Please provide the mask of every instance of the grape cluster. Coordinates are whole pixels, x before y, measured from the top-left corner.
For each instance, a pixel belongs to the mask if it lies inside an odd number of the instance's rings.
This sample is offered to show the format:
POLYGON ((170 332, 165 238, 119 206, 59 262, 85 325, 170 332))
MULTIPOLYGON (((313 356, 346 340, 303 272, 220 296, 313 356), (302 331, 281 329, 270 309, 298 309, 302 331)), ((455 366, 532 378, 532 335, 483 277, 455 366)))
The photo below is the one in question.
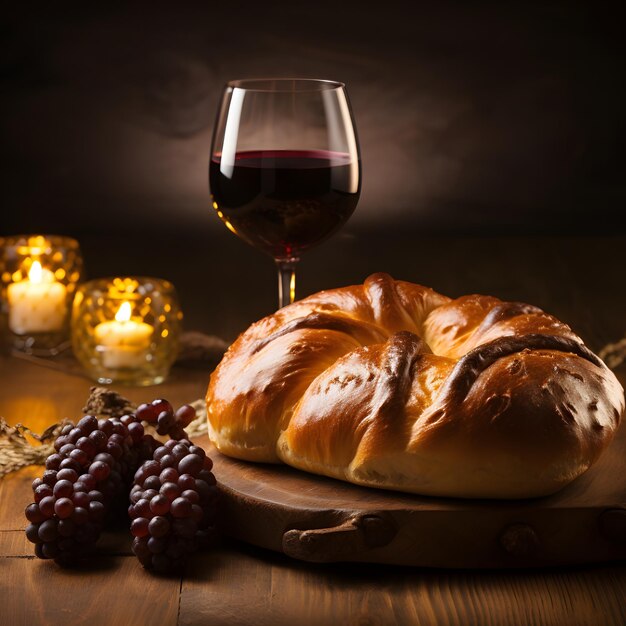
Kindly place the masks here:
POLYGON ((154 452, 153 459, 144 463, 135 474, 135 482, 130 494, 129 514, 132 520, 131 531, 134 536, 133 551, 145 568, 163 572, 179 570, 186 556, 209 544, 213 537, 213 528, 218 492, 215 478, 211 471, 212 463, 203 450, 186 439, 168 441, 154 452))
MULTIPOLYGON (((169 402, 160 399, 140 406, 135 413, 118 418, 99 419, 90 415, 85 416, 76 424, 66 424, 54 444, 55 452, 48 457, 44 474, 33 482, 34 502, 26 507, 25 514, 29 524, 26 529, 26 536, 35 546, 35 553, 39 558, 53 559, 62 564, 70 563, 89 554, 93 549, 107 521, 115 510, 127 508, 130 485, 134 477, 138 480, 148 479, 149 468, 160 464, 166 456, 176 459, 177 466, 191 452, 199 461, 184 462, 194 471, 185 473, 192 480, 183 481, 197 496, 179 494, 184 501, 204 505, 202 516, 194 509, 194 516, 187 522, 181 517, 171 524, 161 536, 174 533, 184 542, 170 541, 169 559, 175 564, 186 553, 191 541, 194 546, 205 538, 213 521, 212 507, 216 494, 215 480, 210 471, 212 465, 202 449, 192 445, 186 438, 184 428, 195 416, 194 408, 186 404, 175 412, 169 402), (172 436, 166 447, 145 431, 142 421, 154 424, 159 434, 172 436), (161 450, 171 450, 177 446, 175 456, 164 454, 161 450), (190 533, 192 518, 195 525, 190 533)), ((164 559, 159 557, 152 565, 160 571, 164 571, 164 559)), ((129 511, 132 518, 137 518, 133 503, 129 511)), ((134 519, 132 532, 137 537, 135 527, 141 523, 134 519)), ((177 516, 181 505, 177 504, 171 512, 177 516)), ((158 527, 162 522, 149 520, 158 527)), ((146 565, 146 559, 139 558, 146 565)))

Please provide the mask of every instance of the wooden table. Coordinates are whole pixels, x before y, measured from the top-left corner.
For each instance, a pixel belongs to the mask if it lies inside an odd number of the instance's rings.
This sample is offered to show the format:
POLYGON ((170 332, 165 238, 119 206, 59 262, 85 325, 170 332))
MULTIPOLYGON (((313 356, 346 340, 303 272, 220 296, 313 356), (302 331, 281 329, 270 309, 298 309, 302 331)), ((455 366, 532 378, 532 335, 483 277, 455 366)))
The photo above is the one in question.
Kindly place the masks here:
MULTIPOLYGON (((430 570, 360 564, 330 565, 307 564, 224 538, 214 551, 194 556, 183 577, 163 578, 145 572, 130 551, 130 535, 123 529, 103 536, 101 555, 87 567, 62 571, 52 562, 37 560, 24 535, 23 509, 31 500, 30 483, 43 469, 33 466, 0 481, 0 626, 48 624, 195 625, 249 624, 257 626, 347 624, 361 625, 390 624, 503 624, 626 625, 626 563, 537 570, 513 571, 430 570)), ((498 295, 524 297, 554 313, 574 326, 594 349, 624 331, 625 299, 612 290, 616 265, 606 265, 606 254, 620 260, 613 241, 585 243, 585 258, 569 252, 582 249, 574 239, 559 243, 533 242, 533 253, 519 257, 520 246, 505 243, 480 246, 462 242, 476 251, 463 272, 479 277, 476 290, 498 295), (492 260, 495 253, 510 260, 506 277, 492 260)), ((64 417, 79 418, 91 382, 12 357, 0 357, 0 412, 10 423, 23 422, 38 431, 64 417)), ((168 382, 160 387, 121 390, 138 403, 162 395, 178 405, 204 396, 208 372, 177 368, 168 382)), ((460 281, 433 266, 422 265, 430 272, 428 283, 445 291, 446 281, 462 294, 460 281)), ((428 248, 416 247, 412 254, 429 258, 428 248)), ((626 367, 617 372, 624 385, 626 367)))
MULTIPOLYGON (((626 621, 626 565, 584 566, 565 569, 518 571, 437 571, 369 565, 314 565, 295 561, 283 556, 224 539, 214 552, 196 555, 182 578, 160 578, 145 572, 131 552, 128 533, 123 530, 107 534, 103 541, 102 554, 87 567, 63 571, 51 562, 34 559, 32 545, 25 540, 23 509, 31 500, 30 481, 43 470, 32 466, 5 478, 0 483, 0 624, 8 626, 43 624, 181 624, 248 624, 252 625, 383 624, 613 624, 622 626, 626 621)), ((1 411, 8 420, 29 423, 37 430, 64 417, 78 416, 91 384, 86 380, 12 358, 0 358, 1 411)), ((204 372, 178 369, 170 382, 156 389, 127 389, 127 395, 137 402, 161 394, 179 404, 202 396, 206 380, 204 372)))

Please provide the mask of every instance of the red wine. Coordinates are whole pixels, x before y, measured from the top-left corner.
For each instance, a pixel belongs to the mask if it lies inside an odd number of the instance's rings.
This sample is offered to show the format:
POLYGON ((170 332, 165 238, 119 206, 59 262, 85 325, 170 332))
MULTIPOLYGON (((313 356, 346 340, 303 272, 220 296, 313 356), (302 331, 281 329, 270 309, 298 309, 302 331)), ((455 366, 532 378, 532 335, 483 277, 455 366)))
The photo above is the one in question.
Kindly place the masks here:
POLYGON ((360 164, 358 160, 351 160, 348 154, 325 151, 286 151, 253 151, 236 153, 234 164, 222 163, 221 155, 215 155, 210 161, 209 176, 213 205, 219 216, 232 231, 252 245, 278 259, 297 258, 301 252, 318 243, 338 229, 350 216, 356 207, 360 192, 360 164))

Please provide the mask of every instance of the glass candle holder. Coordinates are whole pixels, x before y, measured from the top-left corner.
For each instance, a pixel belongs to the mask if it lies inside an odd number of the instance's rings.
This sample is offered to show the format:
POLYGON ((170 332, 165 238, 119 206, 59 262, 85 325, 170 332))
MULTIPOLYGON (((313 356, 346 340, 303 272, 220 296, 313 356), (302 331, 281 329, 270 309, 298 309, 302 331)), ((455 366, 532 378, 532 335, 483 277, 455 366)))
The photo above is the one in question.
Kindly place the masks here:
POLYGON ((182 315, 174 286, 168 281, 150 277, 99 278, 82 284, 77 291, 73 304, 71 331, 74 354, 90 376, 101 384, 119 383, 133 385, 146 385, 159 384, 165 380, 178 352, 182 315))
POLYGON ((12 347, 26 352, 43 356, 56 354, 69 339, 69 324, 72 300, 81 277, 83 264, 78 242, 72 238, 52 235, 19 235, 0 238, 1 324, 12 347))

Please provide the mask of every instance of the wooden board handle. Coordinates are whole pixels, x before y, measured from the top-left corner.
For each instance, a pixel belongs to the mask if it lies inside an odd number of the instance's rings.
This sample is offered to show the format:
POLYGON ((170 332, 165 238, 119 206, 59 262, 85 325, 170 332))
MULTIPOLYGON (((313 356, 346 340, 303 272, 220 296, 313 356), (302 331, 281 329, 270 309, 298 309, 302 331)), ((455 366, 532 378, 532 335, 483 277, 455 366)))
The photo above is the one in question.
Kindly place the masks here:
POLYGON ((284 532, 282 543, 283 552, 289 556, 302 560, 314 562, 330 562, 347 560, 368 550, 389 544, 396 534, 396 528, 391 520, 378 514, 360 514, 349 518, 339 525, 328 528, 300 530, 295 528, 284 532))

